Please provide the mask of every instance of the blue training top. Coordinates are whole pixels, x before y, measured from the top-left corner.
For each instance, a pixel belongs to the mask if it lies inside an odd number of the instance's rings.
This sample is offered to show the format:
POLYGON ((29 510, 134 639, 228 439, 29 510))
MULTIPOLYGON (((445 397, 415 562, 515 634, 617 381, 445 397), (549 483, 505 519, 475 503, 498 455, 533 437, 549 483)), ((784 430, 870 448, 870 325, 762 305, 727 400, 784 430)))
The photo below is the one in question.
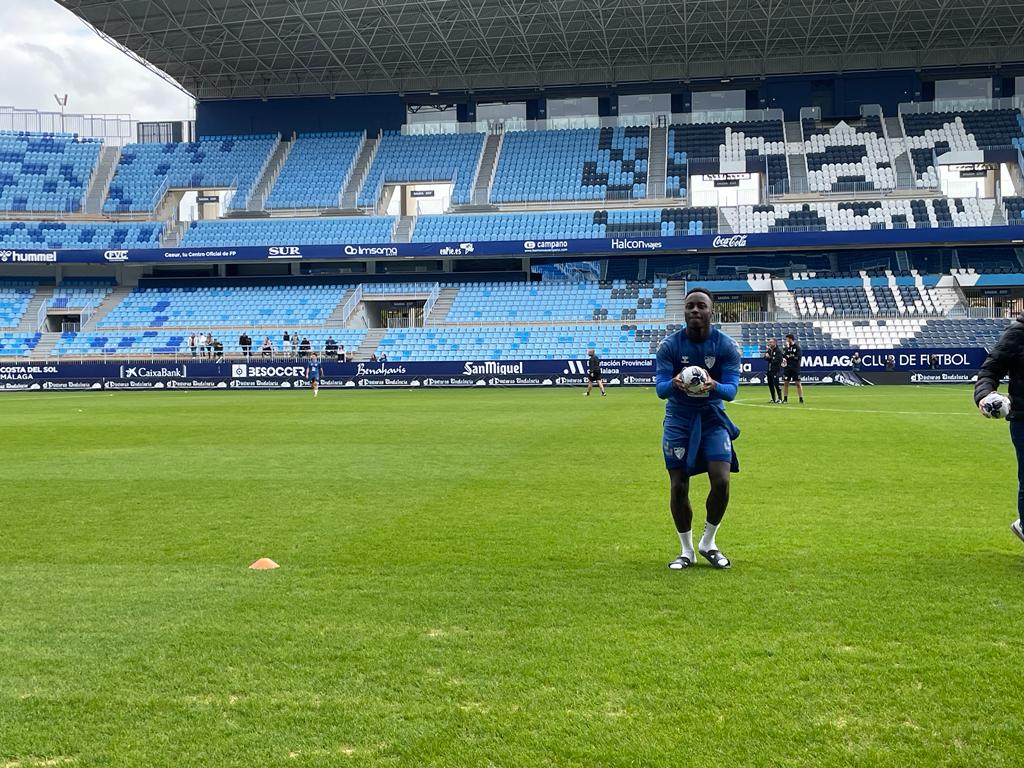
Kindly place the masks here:
POLYGON ((724 416, 724 401, 735 400, 739 384, 741 356, 738 347, 733 339, 716 328, 712 328, 707 340, 702 343, 694 343, 687 337, 685 328, 668 336, 661 342, 656 355, 656 390, 659 397, 666 400, 666 420, 689 424, 696 413, 711 407, 718 409, 724 416), (672 383, 672 378, 685 368, 695 365, 706 369, 717 383, 717 387, 710 392, 698 395, 691 395, 675 388, 672 383))
POLYGON ((309 378, 319 378, 320 376, 322 361, 318 360, 311 360, 308 365, 309 371, 309 378))

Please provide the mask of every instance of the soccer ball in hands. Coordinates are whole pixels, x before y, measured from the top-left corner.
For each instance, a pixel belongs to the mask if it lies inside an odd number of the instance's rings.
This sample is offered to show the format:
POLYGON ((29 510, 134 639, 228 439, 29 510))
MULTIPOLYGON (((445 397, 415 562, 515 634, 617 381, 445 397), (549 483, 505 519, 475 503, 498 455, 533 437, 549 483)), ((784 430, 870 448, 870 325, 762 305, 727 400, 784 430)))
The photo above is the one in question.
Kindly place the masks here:
POLYGON ((685 389, 688 393, 695 394, 699 392, 701 388, 708 380, 708 376, 705 370, 698 366, 690 366, 681 370, 681 376, 685 389))
POLYGON ((1006 419, 1010 411, 1010 399, 1001 394, 993 392, 982 399, 979 403, 983 415, 988 418, 1006 419))

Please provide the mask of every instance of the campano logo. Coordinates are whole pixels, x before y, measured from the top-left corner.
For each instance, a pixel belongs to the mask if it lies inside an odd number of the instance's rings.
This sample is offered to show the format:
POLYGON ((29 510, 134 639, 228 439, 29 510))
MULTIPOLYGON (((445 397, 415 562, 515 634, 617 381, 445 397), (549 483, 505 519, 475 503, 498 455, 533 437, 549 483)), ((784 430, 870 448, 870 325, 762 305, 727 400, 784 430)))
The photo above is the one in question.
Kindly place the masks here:
POLYGON ((123 262, 128 260, 129 254, 129 250, 108 250, 104 252, 103 258, 108 261, 113 262, 123 262))
POLYGON ((728 237, 718 236, 715 237, 712 244, 713 248, 724 248, 747 247, 747 234, 740 235, 733 235, 728 237))
POLYGON ((536 248, 536 242, 531 240, 532 241, 524 241, 524 249, 528 250, 532 250, 536 248))

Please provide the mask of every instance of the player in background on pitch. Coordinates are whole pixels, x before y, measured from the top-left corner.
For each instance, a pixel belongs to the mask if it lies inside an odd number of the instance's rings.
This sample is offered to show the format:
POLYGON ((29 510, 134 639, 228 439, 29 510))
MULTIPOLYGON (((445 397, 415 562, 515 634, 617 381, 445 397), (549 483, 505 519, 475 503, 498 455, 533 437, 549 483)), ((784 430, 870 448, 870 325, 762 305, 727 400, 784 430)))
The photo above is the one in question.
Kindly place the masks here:
POLYGON ((804 404, 804 392, 800 376, 801 356, 801 349, 793 334, 786 334, 785 339, 785 345, 783 351, 784 366, 783 371, 783 403, 788 403, 788 395, 790 384, 795 382, 800 404, 804 404))
POLYGON ((312 389, 314 398, 318 396, 319 387, 322 371, 322 363, 317 352, 313 352, 307 367, 306 375, 312 389))
POLYGON ((590 395, 594 383, 596 382, 600 389, 602 397, 606 396, 606 393, 600 366, 600 359, 597 357, 594 349, 588 349, 588 373, 587 388, 584 394, 586 396, 590 395))
POLYGON ((997 390, 1000 382, 1004 376, 1009 375, 1008 395, 1010 399, 1010 410, 1008 416, 1010 437, 1017 456, 1018 468, 1018 487, 1017 518, 1011 525, 1011 531, 1024 542, 1024 314, 1009 325, 991 350, 978 373, 973 395, 975 404, 981 409, 981 401, 997 390))
POLYGON ((706 501, 706 523, 697 551, 717 569, 730 568, 731 562, 717 547, 715 537, 729 503, 730 473, 740 471, 732 444, 741 432, 725 413, 724 403, 735 399, 739 384, 741 355, 733 339, 712 326, 713 295, 705 289, 695 288, 688 292, 684 300, 685 327, 663 339, 656 353, 656 393, 666 401, 663 442, 663 454, 670 481, 670 508, 681 546, 681 555, 669 563, 669 569, 678 570, 690 567, 696 562, 692 539, 692 510, 689 499, 689 477, 707 472, 710 482, 710 491, 706 501), (681 374, 684 368, 698 366, 706 370, 706 381, 695 389, 687 389, 681 374))
POLYGON ((763 356, 767 364, 767 371, 766 376, 770 394, 770 402, 774 404, 782 404, 782 394, 779 380, 783 361, 783 355, 782 351, 778 346, 775 338, 770 338, 767 343, 767 348, 763 356))

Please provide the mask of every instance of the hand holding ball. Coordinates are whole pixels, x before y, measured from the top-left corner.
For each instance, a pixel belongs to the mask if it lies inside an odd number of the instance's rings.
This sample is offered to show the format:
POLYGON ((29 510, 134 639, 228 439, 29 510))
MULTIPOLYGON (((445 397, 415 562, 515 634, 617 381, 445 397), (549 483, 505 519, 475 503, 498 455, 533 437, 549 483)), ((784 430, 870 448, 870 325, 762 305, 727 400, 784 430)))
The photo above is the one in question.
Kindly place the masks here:
POLYGON ((981 400, 978 405, 982 415, 988 418, 1006 419, 1010 411, 1010 399, 994 391, 981 400))
POLYGON ((684 390, 689 394, 699 394, 705 391, 710 378, 706 371, 698 366, 690 366, 682 370, 680 374, 684 390))

